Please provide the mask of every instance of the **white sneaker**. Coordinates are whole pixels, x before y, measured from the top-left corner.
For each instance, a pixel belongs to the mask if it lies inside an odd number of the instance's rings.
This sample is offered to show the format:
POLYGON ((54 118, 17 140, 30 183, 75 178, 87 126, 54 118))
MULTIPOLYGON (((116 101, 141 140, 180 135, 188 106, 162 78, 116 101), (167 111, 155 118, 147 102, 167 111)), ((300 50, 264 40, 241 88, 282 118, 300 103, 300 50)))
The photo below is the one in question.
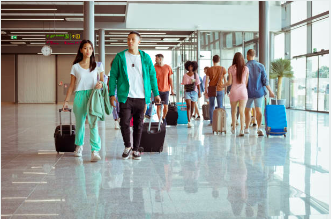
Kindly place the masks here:
POLYGON ((263 129, 258 129, 257 133, 259 137, 260 136, 264 136, 264 134, 262 130, 263 129))
POLYGON ((76 148, 74 152, 74 156, 77 157, 82 157, 83 146, 76 146, 76 148))
POLYGON ((240 130, 239 136, 244 136, 244 130, 240 130))
POLYGON ((95 162, 101 160, 101 158, 98 151, 93 151, 91 157, 91 162, 95 162))
POLYGON ((249 134, 250 133, 248 127, 246 130, 245 128, 244 134, 249 134))
POLYGON ((232 134, 236 135, 234 134, 236 134, 236 129, 231 129, 232 134))
POLYGON ((191 122, 188 122, 188 128, 190 128, 194 126, 191 122))
POLYGON ((118 129, 116 130, 120 129, 119 121, 115 121, 115 129, 118 129))

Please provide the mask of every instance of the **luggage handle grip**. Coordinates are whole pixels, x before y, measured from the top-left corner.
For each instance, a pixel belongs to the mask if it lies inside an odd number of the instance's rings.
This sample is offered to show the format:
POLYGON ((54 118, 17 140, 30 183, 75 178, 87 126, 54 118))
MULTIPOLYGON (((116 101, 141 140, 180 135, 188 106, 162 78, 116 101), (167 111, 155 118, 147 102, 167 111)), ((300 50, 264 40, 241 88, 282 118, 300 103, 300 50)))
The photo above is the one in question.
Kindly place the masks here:
MULTIPOLYGON (((158 126, 158 132, 160 132, 160 128, 163 115, 163 113, 164 101, 159 102, 161 103, 156 103, 154 102, 156 101, 152 101, 152 110, 155 103, 156 106, 157 105, 161 105, 161 113, 158 126)), ((148 130, 149 134, 151 130, 151 123, 152 119, 150 117, 148 130)))
POLYGON ((64 111, 62 108, 58 110, 60 111, 58 112, 67 112, 67 111, 71 112, 73 110, 69 108, 64 108, 64 111))
POLYGON ((159 105, 164 105, 165 103, 166 102, 162 101, 159 103, 154 102, 156 101, 152 101, 152 104, 159 105))
MULTIPOLYGON (((62 123, 61 112, 64 112, 62 108, 59 109, 60 121, 60 133, 62 137, 63 134, 62 127, 62 123)), ((72 135, 72 119, 71 115, 72 109, 68 108, 66 108, 64 109, 70 112, 70 135, 72 135)))

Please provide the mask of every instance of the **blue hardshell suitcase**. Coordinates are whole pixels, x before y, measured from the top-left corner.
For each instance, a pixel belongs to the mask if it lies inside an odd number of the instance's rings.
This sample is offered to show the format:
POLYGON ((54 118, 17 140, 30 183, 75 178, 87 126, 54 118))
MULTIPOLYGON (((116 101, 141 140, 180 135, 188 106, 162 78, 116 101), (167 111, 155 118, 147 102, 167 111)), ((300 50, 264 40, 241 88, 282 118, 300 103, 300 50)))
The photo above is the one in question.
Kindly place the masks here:
POLYGON ((287 128, 287 123, 286 110, 284 105, 267 105, 267 102, 265 97, 265 105, 266 103, 265 112, 265 128, 267 137, 269 137, 269 135, 276 135, 274 136, 284 135, 286 138, 287 128))
POLYGON ((188 123, 187 112, 187 107, 185 101, 184 103, 182 102, 177 102, 179 103, 175 103, 177 104, 177 108, 178 116, 177 124, 186 124, 188 123))

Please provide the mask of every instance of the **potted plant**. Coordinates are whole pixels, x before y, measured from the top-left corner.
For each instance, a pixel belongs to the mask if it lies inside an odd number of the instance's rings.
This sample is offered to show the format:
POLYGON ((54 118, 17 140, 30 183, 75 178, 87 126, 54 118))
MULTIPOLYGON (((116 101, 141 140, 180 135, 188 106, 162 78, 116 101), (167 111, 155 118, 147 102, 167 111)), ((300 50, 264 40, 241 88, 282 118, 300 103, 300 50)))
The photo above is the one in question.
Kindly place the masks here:
MULTIPOLYGON (((286 99, 281 99, 282 83, 283 77, 289 78, 293 78, 294 76, 294 72, 292 71, 291 62, 292 61, 280 58, 272 62, 271 61, 270 76, 269 74, 270 79, 278 79, 277 89, 277 93, 278 105, 285 105, 286 101, 286 99)), ((276 104, 276 100, 272 98, 271 102, 272 104, 276 104)))

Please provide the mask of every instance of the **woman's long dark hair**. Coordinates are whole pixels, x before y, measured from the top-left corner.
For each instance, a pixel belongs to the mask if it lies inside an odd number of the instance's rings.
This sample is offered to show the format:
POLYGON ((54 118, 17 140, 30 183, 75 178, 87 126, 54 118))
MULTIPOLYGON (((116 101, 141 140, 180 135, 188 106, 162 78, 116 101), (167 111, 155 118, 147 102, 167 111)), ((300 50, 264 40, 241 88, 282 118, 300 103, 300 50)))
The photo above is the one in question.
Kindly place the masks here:
POLYGON ((235 65, 237 69, 237 73, 236 78, 237 78, 237 82, 240 83, 242 82, 242 76, 245 66, 245 62, 243 57, 241 53, 240 52, 236 52, 234 56, 232 65, 235 65))
POLYGON ((78 63, 83 60, 83 54, 79 51, 83 48, 84 44, 89 43, 91 46, 93 51, 91 56, 90 58, 90 62, 89 69, 91 73, 96 67, 96 65, 94 53, 94 48, 92 42, 89 40, 85 40, 85 39, 81 41, 76 57, 73 63, 73 65, 77 63, 78 63))

